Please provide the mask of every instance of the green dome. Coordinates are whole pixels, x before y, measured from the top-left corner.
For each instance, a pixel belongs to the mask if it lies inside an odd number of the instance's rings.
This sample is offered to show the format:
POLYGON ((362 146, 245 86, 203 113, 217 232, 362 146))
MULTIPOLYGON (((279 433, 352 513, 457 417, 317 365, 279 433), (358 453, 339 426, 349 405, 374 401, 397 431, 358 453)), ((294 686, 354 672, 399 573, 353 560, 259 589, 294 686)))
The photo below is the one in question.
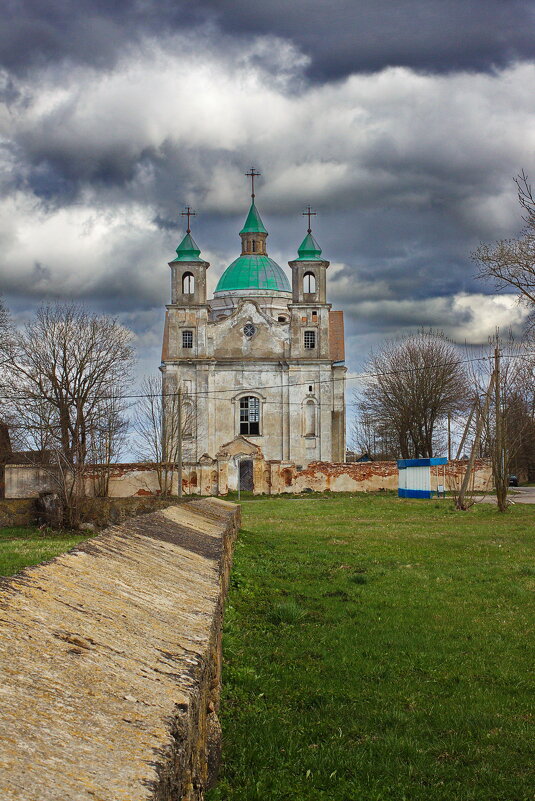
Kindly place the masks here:
POLYGON ((317 242, 314 238, 311 233, 308 233, 298 249, 298 259, 295 261, 305 261, 322 260, 321 253, 322 255, 322 250, 317 242))
POLYGON ((190 233, 187 233, 176 250, 177 256, 173 261, 203 261, 199 258, 200 254, 200 250, 194 240, 190 233))
POLYGON ((223 292, 256 289, 290 293, 291 289, 287 277, 279 265, 266 255, 251 255, 242 255, 230 264, 221 277, 214 292, 223 292))

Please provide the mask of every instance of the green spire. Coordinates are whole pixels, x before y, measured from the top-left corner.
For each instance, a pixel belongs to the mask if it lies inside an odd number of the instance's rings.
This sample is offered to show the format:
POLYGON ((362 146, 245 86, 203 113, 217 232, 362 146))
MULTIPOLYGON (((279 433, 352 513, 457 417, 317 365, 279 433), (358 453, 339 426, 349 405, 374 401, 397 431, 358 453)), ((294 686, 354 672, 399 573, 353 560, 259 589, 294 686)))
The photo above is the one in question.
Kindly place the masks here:
POLYGON ((246 220, 244 226, 240 232, 240 234, 253 233, 262 233, 267 234, 268 232, 264 226, 258 211, 253 200, 246 220))
POLYGON ((190 233, 188 231, 176 250, 177 256, 173 261, 203 261, 199 258, 200 254, 200 250, 190 233))
POLYGON ((302 260, 302 261, 321 260, 322 250, 310 231, 309 231, 298 249, 298 257, 297 261, 302 260))

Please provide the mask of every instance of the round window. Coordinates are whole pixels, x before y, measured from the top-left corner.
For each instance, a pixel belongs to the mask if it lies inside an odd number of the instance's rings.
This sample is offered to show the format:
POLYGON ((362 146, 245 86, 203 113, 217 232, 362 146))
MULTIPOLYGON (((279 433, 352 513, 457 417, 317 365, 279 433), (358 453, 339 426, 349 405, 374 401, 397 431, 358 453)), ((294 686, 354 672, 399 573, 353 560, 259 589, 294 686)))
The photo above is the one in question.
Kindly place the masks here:
POLYGON ((250 338, 255 334, 256 330, 255 326, 251 323, 247 323, 244 327, 243 331, 245 336, 249 338, 250 338))

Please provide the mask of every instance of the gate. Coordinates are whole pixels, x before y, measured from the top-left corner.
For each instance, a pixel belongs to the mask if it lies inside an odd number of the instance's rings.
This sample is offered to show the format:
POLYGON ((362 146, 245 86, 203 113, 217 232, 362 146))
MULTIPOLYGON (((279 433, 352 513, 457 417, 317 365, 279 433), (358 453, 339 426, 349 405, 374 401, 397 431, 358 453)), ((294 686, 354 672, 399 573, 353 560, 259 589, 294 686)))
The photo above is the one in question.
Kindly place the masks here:
POLYGON ((253 491, 253 461, 249 459, 245 460, 240 460, 239 465, 239 486, 241 491, 253 491))

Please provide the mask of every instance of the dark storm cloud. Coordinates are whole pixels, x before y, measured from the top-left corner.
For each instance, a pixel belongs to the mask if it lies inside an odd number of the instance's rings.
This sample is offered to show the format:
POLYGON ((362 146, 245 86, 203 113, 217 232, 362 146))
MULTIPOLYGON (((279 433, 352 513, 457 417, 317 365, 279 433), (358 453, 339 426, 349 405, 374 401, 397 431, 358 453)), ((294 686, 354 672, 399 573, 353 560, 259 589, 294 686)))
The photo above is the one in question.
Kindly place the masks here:
MULTIPOLYGON (((0 29, 0 61, 8 69, 18 73, 31 66, 38 66, 67 59, 75 63, 95 65, 104 68, 112 66, 120 55, 124 46, 134 42, 147 33, 166 32, 166 24, 176 28, 182 7, 180 3, 174 4, 157 0, 148 3, 117 0, 110 2, 103 0, 46 0, 8 0, 3 11, 3 24, 0 29)), ((200 21, 201 17, 186 11, 185 19, 194 22, 200 21)))
POLYGON ((403 65, 426 71, 486 70, 505 65, 513 60, 531 58, 535 53, 535 18, 532 0, 352 0, 267 0, 198 0, 191 2, 117 0, 113 3, 96 0, 21 0, 7 3, 0 35, 0 61, 10 70, 18 72, 30 66, 68 59, 74 62, 108 68, 113 65, 125 47, 137 43, 146 34, 167 35, 208 24, 216 25, 222 31, 245 42, 253 36, 270 34, 290 39, 310 57, 310 76, 322 80, 341 77, 355 71, 377 70, 389 65, 403 65))
POLYGON ((204 4, 217 10, 217 17, 223 27, 234 32, 239 30, 252 34, 264 31, 291 38, 312 58, 312 74, 323 79, 343 76, 353 71, 374 70, 393 65, 403 65, 425 70, 487 69, 507 63, 510 59, 532 57, 535 53, 535 20, 532 3, 525 0, 425 0, 333 0, 329 2, 302 0, 273 0, 269 2, 250 2, 246 0, 205 0, 204 4))
MULTIPOLYGON (((441 72, 447 65, 436 59, 437 71, 426 74, 402 67, 352 74, 342 80, 313 82, 305 78, 307 41, 326 24, 311 67, 325 77, 329 46, 333 76, 342 69, 344 42, 362 34, 365 47, 351 56, 370 69, 375 12, 364 13, 361 29, 354 35, 340 9, 327 25, 324 7, 318 5, 314 21, 297 30, 301 4, 289 5, 278 19, 276 2, 261 10, 272 22, 260 18, 255 37, 250 7, 201 4, 201 16, 218 11, 215 22, 173 34, 175 8, 165 6, 159 20, 146 18, 148 5, 118 6, 126 25, 106 24, 106 7, 81 2, 77 19, 59 3, 39 6, 42 18, 49 16, 49 29, 39 29, 44 48, 32 51, 49 65, 8 76, 3 84, 7 111, 1 112, 0 289, 20 303, 54 297, 73 298, 123 318, 140 333, 140 347, 153 348, 160 337, 162 309, 169 296, 169 262, 185 229, 179 213, 183 203, 195 207, 194 235, 210 265, 208 280, 210 293, 224 269, 239 253, 239 235, 249 200, 245 172, 252 162, 263 172, 257 188, 258 205, 269 231, 268 252, 283 266, 294 256, 307 227, 300 212, 309 201, 319 210, 313 229, 330 264, 329 301, 346 312, 350 367, 364 357, 370 342, 424 325, 444 328, 450 336, 482 342, 495 326, 522 321, 508 299, 496 302, 476 279, 469 255, 478 242, 515 234, 520 222, 512 179, 521 167, 535 175, 531 134, 535 119, 535 67, 526 61, 502 70, 475 73, 441 72), (79 51, 74 45, 85 27, 87 41, 79 51), (100 51, 92 37, 105 28, 100 51), (69 52, 79 64, 59 63, 69 52)), ((391 4, 388 25, 400 28, 399 46, 409 46, 399 15, 409 6, 391 4)), ((399 50, 375 37, 376 55, 399 62, 399 50)), ((482 10, 478 37, 472 30, 475 51, 490 28, 482 10)), ((497 10, 505 43, 511 36, 497 10)), ((498 59, 515 50, 504 44, 498 59)), ((437 10, 434 24, 447 26, 437 10)), ((420 3, 425 15, 435 6, 420 3)))

